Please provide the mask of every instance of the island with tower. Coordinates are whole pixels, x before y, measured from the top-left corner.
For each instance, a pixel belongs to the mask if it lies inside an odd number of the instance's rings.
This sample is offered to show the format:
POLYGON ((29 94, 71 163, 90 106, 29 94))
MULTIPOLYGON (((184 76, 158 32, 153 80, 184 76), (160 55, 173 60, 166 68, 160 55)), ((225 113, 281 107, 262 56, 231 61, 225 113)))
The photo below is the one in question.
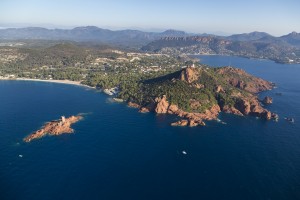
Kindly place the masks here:
POLYGON ((64 133, 73 133, 74 131, 75 130, 71 128, 71 125, 77 122, 83 118, 81 115, 76 115, 78 116, 71 116, 67 118, 65 116, 61 116, 61 118, 57 120, 55 120, 48 122, 40 129, 32 133, 23 139, 25 143, 26 142, 29 142, 35 139, 38 139, 43 137, 47 135, 60 135, 64 133))

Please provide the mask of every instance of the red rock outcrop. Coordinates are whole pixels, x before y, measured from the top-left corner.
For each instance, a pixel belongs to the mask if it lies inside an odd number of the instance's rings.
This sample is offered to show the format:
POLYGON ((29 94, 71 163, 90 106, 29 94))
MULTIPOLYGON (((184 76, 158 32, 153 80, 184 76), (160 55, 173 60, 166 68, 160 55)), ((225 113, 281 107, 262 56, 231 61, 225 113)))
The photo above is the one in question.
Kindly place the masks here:
POLYGON ((272 104, 273 103, 273 99, 271 97, 267 96, 263 99, 262 103, 263 102, 265 104, 272 104))
POLYGON ((71 127, 71 125, 77 122, 82 119, 82 116, 78 115, 79 116, 72 116, 68 118, 65 118, 64 116, 59 120, 52 121, 45 124, 42 128, 26 137, 23 139, 25 142, 29 142, 34 139, 38 139, 45 136, 46 135, 59 135, 65 133, 73 133, 74 131, 71 127))
POLYGON ((265 109, 261 106, 259 101, 257 97, 255 96, 251 96, 253 97, 243 98, 239 99, 235 105, 234 107, 226 105, 223 107, 223 111, 229 113, 231 113, 239 115, 251 115, 264 118, 265 119, 269 120, 273 118, 274 117, 271 117, 276 115, 274 114, 269 111, 265 109))
MULTIPOLYGON (((154 111, 159 114, 174 114, 184 119, 177 121, 179 122, 172 123, 173 126, 191 126, 191 127, 200 125, 204 125, 206 124, 202 121, 205 120, 209 120, 216 119, 220 111, 220 107, 217 105, 212 106, 211 108, 202 113, 194 113, 186 112, 178 108, 178 106, 173 104, 170 105, 165 94, 162 98, 159 97, 155 98, 155 101, 156 105, 153 103, 148 105, 144 107, 141 107, 137 104, 129 102, 128 104, 133 107, 140 108, 139 112, 147 112, 154 111)), ((199 102, 194 102, 192 101, 191 103, 197 104, 197 106, 199 102)))
POLYGON ((236 104, 235 106, 237 110, 238 109, 242 114, 247 115, 250 113, 251 109, 251 107, 249 101, 248 101, 245 99, 240 99, 236 104))
POLYGON ((213 105, 210 109, 205 111, 205 116, 207 116, 203 119, 210 120, 216 119, 221 111, 220 107, 218 106, 220 105, 213 105))
POLYGON ((173 126, 187 126, 188 124, 188 120, 183 119, 176 122, 170 124, 173 126))
POLYGON ((191 120, 189 122, 189 126, 192 127, 198 126, 200 124, 196 122, 197 121, 191 120))
POLYGON ((199 73, 196 68, 192 67, 188 67, 184 69, 183 69, 180 75, 180 79, 181 81, 185 81, 189 83, 193 83, 191 82, 198 80, 199 76, 199 73))
POLYGON ((216 88, 216 92, 219 93, 225 93, 225 91, 221 85, 218 85, 216 88))
POLYGON ((243 116, 243 115, 239 110, 234 107, 226 105, 225 105, 222 110, 223 112, 228 113, 235 114, 236 115, 243 116))
POLYGON ((147 113, 151 111, 146 107, 141 107, 139 111, 139 112, 143 113, 147 113))
POLYGON ((128 107, 136 108, 140 108, 140 105, 136 103, 131 102, 129 101, 127 105, 128 105, 128 107))
POLYGON ((171 114, 178 114, 179 109, 177 105, 171 104, 168 109, 168 113, 171 114))
POLYGON ((260 104, 258 99, 256 98, 252 98, 250 102, 251 108, 251 113, 249 113, 255 116, 261 117, 265 119, 270 120, 272 116, 272 113, 269 111, 263 108, 260 104))
POLYGON ((202 120, 198 121, 197 121, 190 119, 182 119, 176 122, 171 123, 172 126, 188 126, 193 127, 201 125, 201 126, 205 126, 205 124, 202 120))
POLYGON ((268 120, 272 119, 273 114, 269 111, 265 110, 263 112, 259 113, 259 116, 263 118, 268 120))
POLYGON ((186 127, 187 125, 192 126, 196 126, 200 125, 204 126, 206 124, 202 121, 205 120, 211 120, 216 119, 220 111, 220 107, 217 105, 212 106, 211 108, 207 110, 203 113, 194 113, 186 112, 178 108, 178 106, 176 105, 171 104, 169 107, 168 112, 168 114, 174 114, 188 121, 186 125, 185 120, 182 124, 180 119, 180 121, 173 124, 173 126, 176 125, 180 124, 181 127, 183 123, 186 127))
POLYGON ((263 79, 252 76, 241 69, 230 67, 223 67, 225 68, 220 68, 218 71, 219 74, 225 75, 226 78, 225 78, 228 83, 237 88, 242 89, 251 93, 257 93, 262 91, 269 90, 273 88, 273 84, 270 82, 263 80, 263 79), (246 84, 244 80, 248 80, 246 84))
POLYGON ((164 94, 162 98, 158 97, 155 100, 156 104, 157 103, 156 105, 155 112, 159 114, 167 113, 169 105, 169 101, 168 103, 166 96, 164 94))

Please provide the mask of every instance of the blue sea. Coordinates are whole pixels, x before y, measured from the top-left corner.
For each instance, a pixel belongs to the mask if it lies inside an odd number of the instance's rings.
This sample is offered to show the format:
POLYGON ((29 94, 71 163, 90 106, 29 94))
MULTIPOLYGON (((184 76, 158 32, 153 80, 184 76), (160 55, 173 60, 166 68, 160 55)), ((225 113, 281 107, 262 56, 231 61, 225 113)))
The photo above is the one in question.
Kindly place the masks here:
POLYGON ((121 200, 143 200, 212 199, 247 200, 300 199, 300 65, 289 65, 277 64, 271 61, 222 56, 200 56, 201 62, 215 66, 229 65, 241 68, 252 74, 276 83, 277 88, 260 94, 261 98, 267 95, 273 97, 273 104, 265 107, 279 114, 280 118, 278 122, 261 120, 254 117, 241 117, 228 114, 221 114, 220 119, 228 124, 211 121, 204 127, 173 127, 169 124, 178 118, 168 115, 142 114, 122 103, 113 103, 109 97, 95 90, 78 86, 40 82, 18 81, 0 81, 0 200, 73 200, 82 199, 121 200), (73 126, 75 133, 42 138, 28 143, 21 141, 25 136, 38 129, 46 122, 60 118, 61 115, 69 116, 84 112, 84 119, 73 126), (295 123, 287 122, 283 117, 294 117, 295 123), (275 93, 282 93, 281 97, 275 93))

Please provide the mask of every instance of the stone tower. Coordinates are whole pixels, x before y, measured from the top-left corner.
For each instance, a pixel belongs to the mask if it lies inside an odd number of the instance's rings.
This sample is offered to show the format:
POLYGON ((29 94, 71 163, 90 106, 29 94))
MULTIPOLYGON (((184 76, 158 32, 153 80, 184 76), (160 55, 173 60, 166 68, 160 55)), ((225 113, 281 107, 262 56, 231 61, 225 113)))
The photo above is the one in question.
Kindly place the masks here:
POLYGON ((66 121, 65 116, 61 116, 61 119, 62 123, 66 123, 64 122, 66 121))

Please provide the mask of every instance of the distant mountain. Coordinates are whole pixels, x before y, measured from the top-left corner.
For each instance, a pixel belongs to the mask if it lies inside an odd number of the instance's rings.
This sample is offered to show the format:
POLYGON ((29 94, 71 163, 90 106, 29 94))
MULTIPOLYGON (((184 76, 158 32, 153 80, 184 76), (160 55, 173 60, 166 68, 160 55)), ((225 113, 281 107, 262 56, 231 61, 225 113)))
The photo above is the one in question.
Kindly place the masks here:
POLYGON ((160 35, 163 36, 183 36, 187 35, 185 36, 190 35, 186 33, 186 32, 178 30, 170 29, 168 30, 167 30, 161 33, 160 35))
POLYGON ((255 32, 239 34, 235 34, 227 37, 227 39, 237 41, 248 41, 257 40, 268 36, 272 36, 270 34, 263 32, 259 32, 255 31, 255 32))
POLYGON ((275 44, 275 43, 279 45, 292 46, 299 48, 300 48, 300 33, 294 32, 293 32, 286 35, 280 37, 276 37, 269 35, 267 35, 259 39, 258 40, 258 41, 263 42, 271 43, 275 44))
POLYGON ((154 41, 143 47, 141 49, 145 51, 160 51, 164 48, 173 48, 171 47, 177 48, 193 46, 201 44, 207 46, 212 49, 223 41, 226 41, 219 37, 213 36, 192 36, 188 37, 165 37, 158 40, 154 41))
POLYGON ((81 43, 87 43, 92 46, 96 46, 100 44, 106 44, 128 48, 141 49, 145 51, 151 51, 174 54, 186 53, 187 54, 210 54, 233 55, 257 58, 266 58, 280 62, 291 62, 296 63, 300 62, 300 33, 293 32, 287 35, 279 37, 275 37, 267 33, 261 32, 254 32, 241 34, 237 34, 226 37, 206 34, 190 34, 183 31, 170 29, 163 32, 147 32, 136 30, 121 30, 113 31, 108 29, 104 29, 94 26, 86 26, 84 27, 78 27, 71 29, 48 29, 39 27, 17 28, 0 29, 0 40, 5 43, 8 41, 15 40, 20 42, 27 41, 31 41, 35 46, 43 45, 43 40, 52 41, 65 41, 81 43), (39 40, 41 42, 32 42, 39 40))
MULTIPOLYGON (((231 55, 247 57, 252 58, 263 58, 273 60, 277 62, 284 63, 300 63, 300 49, 295 46, 290 44, 282 39, 268 35, 258 40, 244 41, 233 40, 222 37, 216 36, 199 36, 177 37, 167 37, 156 40, 141 48, 144 51, 149 51, 170 54, 176 55, 185 54, 207 55, 208 54, 227 55, 231 55)), ((294 36, 292 41, 294 42, 299 40, 297 40, 297 36, 294 36)))
POLYGON ((280 38, 290 44, 295 46, 300 47, 300 33, 294 32, 291 33, 287 35, 285 35, 281 37, 280 38))
POLYGON ((144 45, 154 40, 158 39, 162 37, 171 36, 187 36, 188 34, 182 31, 172 30, 168 30, 162 33, 146 32, 135 30, 125 30, 113 31, 108 29, 104 29, 93 26, 87 26, 85 27, 77 27, 73 29, 49 29, 37 27, 19 28, 12 28, 4 29, 0 30, 0 39, 13 40, 28 39, 51 40, 69 40, 79 42, 83 42, 92 41, 111 44, 135 47, 144 45))

